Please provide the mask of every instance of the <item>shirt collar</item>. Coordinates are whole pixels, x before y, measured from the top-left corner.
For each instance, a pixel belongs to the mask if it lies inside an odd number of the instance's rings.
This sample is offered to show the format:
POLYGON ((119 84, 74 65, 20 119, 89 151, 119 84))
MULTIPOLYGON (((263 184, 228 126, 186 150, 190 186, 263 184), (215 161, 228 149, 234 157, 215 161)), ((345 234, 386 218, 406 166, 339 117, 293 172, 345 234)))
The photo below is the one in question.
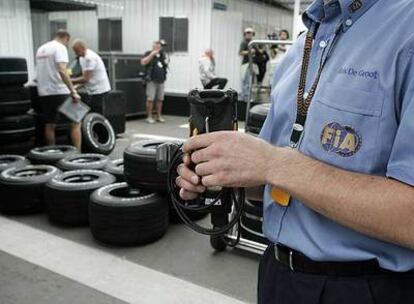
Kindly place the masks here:
POLYGON ((312 22, 321 23, 325 17, 325 13, 330 15, 326 18, 331 18, 339 12, 341 15, 342 30, 345 31, 349 29, 371 6, 375 4, 378 0, 331 0, 325 5, 323 0, 315 0, 308 8, 304 13, 302 17, 304 23, 309 29, 312 22))

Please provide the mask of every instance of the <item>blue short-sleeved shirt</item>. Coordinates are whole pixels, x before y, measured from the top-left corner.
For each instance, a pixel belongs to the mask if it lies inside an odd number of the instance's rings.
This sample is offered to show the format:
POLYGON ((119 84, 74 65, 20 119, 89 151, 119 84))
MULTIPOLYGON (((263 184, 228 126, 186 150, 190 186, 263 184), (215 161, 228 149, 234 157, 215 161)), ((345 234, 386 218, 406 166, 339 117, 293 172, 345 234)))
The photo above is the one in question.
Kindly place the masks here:
MULTIPOLYGON (((414 0, 367 0, 363 1, 333 0, 324 5, 323 0, 316 0, 304 15, 305 24, 320 23, 314 42, 308 76, 307 90, 311 87, 321 61, 330 53, 309 111, 304 133, 298 149, 304 154, 333 166, 355 172, 392 178, 413 186, 414 180, 414 0)), ((303 253, 314 260, 325 261, 353 261, 377 258, 383 268, 398 271, 414 270, 414 251, 364 235, 341 225, 317 213, 295 198, 287 208, 274 203, 270 196, 270 186, 266 186, 264 196, 264 233, 272 242, 286 245, 303 253)), ((260 136, 274 145, 287 147, 296 114, 296 94, 298 85, 305 37, 302 35, 290 50, 274 75, 272 91, 272 105, 260 136)), ((389 204, 398 204, 390 200, 389 204)))

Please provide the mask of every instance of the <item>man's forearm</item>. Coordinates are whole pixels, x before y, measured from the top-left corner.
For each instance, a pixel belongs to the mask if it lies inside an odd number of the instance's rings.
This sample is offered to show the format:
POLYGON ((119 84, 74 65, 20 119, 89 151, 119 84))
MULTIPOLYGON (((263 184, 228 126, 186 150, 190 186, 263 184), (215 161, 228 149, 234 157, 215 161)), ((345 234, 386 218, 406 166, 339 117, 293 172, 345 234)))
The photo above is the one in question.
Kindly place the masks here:
POLYGON ((73 84, 70 79, 67 73, 62 71, 59 71, 60 77, 61 75, 62 80, 68 88, 70 90, 71 94, 74 90, 73 84))
POLYGON ((269 168, 278 168, 267 174, 268 183, 286 191, 319 213, 347 227, 373 237, 414 249, 414 188, 403 183, 383 177, 366 175, 345 171, 310 158, 294 150, 283 148, 276 148, 270 157, 269 168))
POLYGON ((83 76, 79 76, 81 77, 73 78, 71 80, 74 85, 75 84, 83 84, 87 82, 83 76))
POLYGON ((142 65, 146 65, 155 57, 155 53, 150 53, 149 55, 141 59, 141 63, 142 65))

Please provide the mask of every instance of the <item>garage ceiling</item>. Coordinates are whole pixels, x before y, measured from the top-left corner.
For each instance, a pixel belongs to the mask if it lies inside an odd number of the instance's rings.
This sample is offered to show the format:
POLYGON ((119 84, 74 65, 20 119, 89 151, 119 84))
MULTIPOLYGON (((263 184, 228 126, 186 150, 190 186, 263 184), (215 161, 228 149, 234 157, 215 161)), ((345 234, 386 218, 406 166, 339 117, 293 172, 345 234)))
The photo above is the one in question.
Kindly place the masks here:
MULTIPOLYGON (((90 1, 82 0, 30 0, 30 4, 32 9, 38 9, 46 11, 63 11, 86 10, 96 10, 97 5, 112 6, 116 5, 119 6, 118 1, 98 0, 88 0, 90 1)), ((292 10, 294 6, 295 0, 251 0, 255 2, 260 2, 292 10)), ((312 0, 301 0, 301 13, 314 1, 312 0)))
POLYGON ((77 0, 30 0, 30 5, 31 9, 36 9, 50 12, 57 11, 68 11, 89 10, 96 10, 96 4, 92 4, 77 0))
MULTIPOLYGON (((293 10, 295 0, 275 0, 275 2, 277 2, 290 8, 293 10)), ((313 1, 314 0, 301 0, 301 12, 303 12, 313 1)))
MULTIPOLYGON (((293 11, 295 0, 252 0, 252 1, 265 3, 268 4, 275 6, 284 8, 293 11)), ((302 12, 314 1, 312 0, 301 0, 301 6, 300 11, 302 12)))

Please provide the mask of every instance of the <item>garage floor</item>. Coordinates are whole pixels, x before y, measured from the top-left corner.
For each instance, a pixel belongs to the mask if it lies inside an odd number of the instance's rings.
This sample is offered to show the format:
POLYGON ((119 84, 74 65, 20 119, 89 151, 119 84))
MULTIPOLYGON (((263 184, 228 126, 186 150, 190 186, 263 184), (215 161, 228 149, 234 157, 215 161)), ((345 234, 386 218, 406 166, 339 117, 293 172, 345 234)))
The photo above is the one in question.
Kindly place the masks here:
MULTIPOLYGON (((208 237, 198 235, 182 225, 171 225, 165 237, 158 242, 143 247, 123 248, 105 247, 93 241, 88 228, 63 228, 51 225, 44 214, 25 217, 0 217, 0 304, 24 304, 115 303, 251 303, 255 302, 258 263, 259 257, 239 250, 228 250, 222 253, 215 253, 210 246, 208 237)), ((123 150, 131 140, 154 136, 187 137, 186 118, 167 116, 167 124, 148 125, 142 120, 128 121, 127 131, 119 140, 113 158, 121 157, 123 150)))

